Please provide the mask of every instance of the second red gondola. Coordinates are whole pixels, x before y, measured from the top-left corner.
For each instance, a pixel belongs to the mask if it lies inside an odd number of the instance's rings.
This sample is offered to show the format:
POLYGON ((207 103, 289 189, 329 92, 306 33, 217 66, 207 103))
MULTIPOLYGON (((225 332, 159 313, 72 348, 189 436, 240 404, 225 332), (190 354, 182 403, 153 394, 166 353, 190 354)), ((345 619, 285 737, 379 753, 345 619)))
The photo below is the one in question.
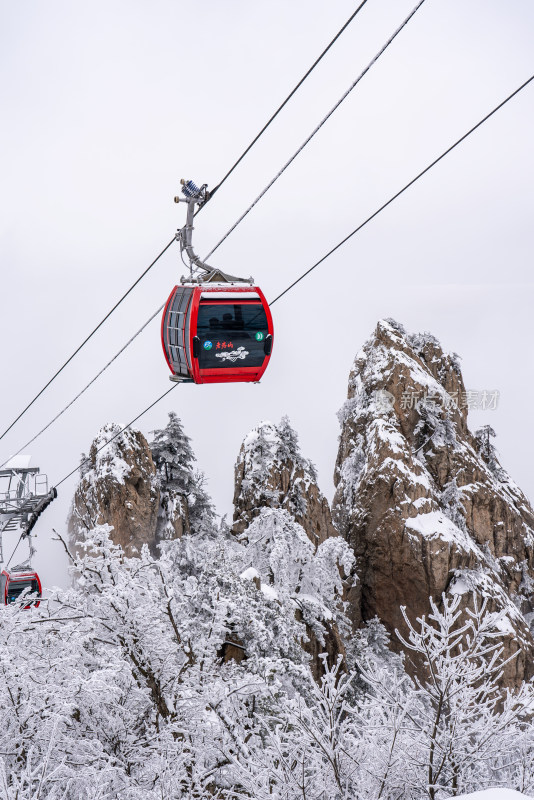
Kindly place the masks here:
MULTIPOLYGON (((7 567, 0 575, 0 595, 1 603, 6 605, 18 602, 20 597, 25 590, 29 590, 32 595, 36 595, 40 598, 42 591, 41 583, 38 574, 34 570, 29 567, 16 567, 9 570, 7 567)), ((26 609, 35 606, 39 606, 40 600, 32 597, 28 604, 23 606, 26 609)))

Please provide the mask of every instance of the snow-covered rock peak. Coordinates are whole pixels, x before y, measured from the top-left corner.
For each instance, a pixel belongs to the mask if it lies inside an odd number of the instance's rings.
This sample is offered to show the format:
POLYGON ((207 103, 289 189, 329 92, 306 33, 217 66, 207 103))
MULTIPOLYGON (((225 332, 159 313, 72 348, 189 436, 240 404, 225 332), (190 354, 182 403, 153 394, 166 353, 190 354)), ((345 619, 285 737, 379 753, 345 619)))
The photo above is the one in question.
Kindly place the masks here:
POLYGON ((476 589, 507 615, 516 641, 509 640, 512 652, 520 644, 521 654, 508 668, 507 680, 512 683, 531 673, 532 637, 527 622, 534 609, 534 598, 523 576, 534 568, 534 514, 526 498, 500 465, 491 439, 495 432, 487 426, 473 436, 467 425, 468 398, 456 354, 447 354, 433 334, 410 334, 395 320, 382 320, 356 357, 349 378, 348 397, 339 414, 341 433, 335 474, 336 494, 333 503, 334 520, 357 556, 361 590, 360 606, 352 610, 356 624, 377 614, 391 632, 402 626, 399 608, 403 603, 422 615, 427 611, 429 595, 437 598, 453 584, 457 593, 464 586, 467 600, 476 589))
POLYGON ((84 539, 86 531, 98 524, 107 524, 113 527, 113 539, 129 555, 139 553, 143 544, 154 545, 159 496, 154 465, 149 447, 141 432, 129 429, 120 433, 122 426, 115 423, 109 423, 102 428, 92 442, 87 460, 83 461, 80 468, 81 478, 75 493, 69 524, 71 536, 74 541, 84 539))
POLYGON ((303 528, 314 546, 337 533, 332 524, 328 502, 319 489, 317 483, 317 473, 314 464, 302 455, 298 442, 298 436, 285 416, 278 425, 268 421, 260 422, 244 439, 235 468, 234 520, 233 531, 240 534, 263 507, 284 508, 303 528))

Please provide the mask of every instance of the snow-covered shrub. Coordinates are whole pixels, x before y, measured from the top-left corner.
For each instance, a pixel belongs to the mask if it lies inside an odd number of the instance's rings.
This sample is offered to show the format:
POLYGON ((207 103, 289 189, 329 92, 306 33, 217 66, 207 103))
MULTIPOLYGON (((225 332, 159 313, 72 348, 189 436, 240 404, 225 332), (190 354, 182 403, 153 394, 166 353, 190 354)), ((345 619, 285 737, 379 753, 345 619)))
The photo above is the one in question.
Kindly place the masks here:
POLYGON ((461 612, 459 594, 413 624, 407 611, 405 647, 427 663, 428 679, 414 682, 404 673, 402 659, 389 651, 387 634, 376 619, 355 636, 346 658, 331 664, 325 656, 322 680, 314 681, 303 645, 307 625, 320 626, 341 619, 342 584, 339 571, 352 569, 351 555, 341 537, 327 540, 316 550, 285 510, 265 511, 251 525, 243 545, 224 528, 164 543, 158 560, 145 547, 138 558, 128 559, 111 539, 109 526, 97 526, 88 532, 73 566, 79 576, 75 587, 28 611, 6 606, 0 614, 0 796, 6 800, 41 800, 194 798, 198 800, 303 800, 443 799, 462 791, 500 784, 530 792, 533 780, 530 758, 534 742, 530 717, 534 699, 527 689, 505 694, 497 686, 502 664, 500 618, 481 605, 461 612))
POLYGON ((344 589, 341 575, 348 576, 354 563, 354 555, 342 537, 330 537, 315 549, 302 527, 284 509, 263 509, 241 536, 246 543, 241 555, 244 571, 253 569, 262 584, 262 590, 290 608, 301 611, 303 621, 311 627, 319 642, 324 643, 323 622, 335 621, 344 631, 348 631, 348 623, 344 615, 342 598, 344 589))
POLYGON ((443 595, 440 607, 430 598, 431 612, 412 623, 405 608, 401 608, 408 630, 407 638, 397 633, 403 645, 419 659, 427 676, 423 681, 415 677, 418 710, 411 715, 414 723, 405 757, 413 778, 412 789, 428 795, 431 799, 470 791, 495 782, 495 764, 502 763, 504 755, 513 751, 516 740, 521 738, 521 723, 534 699, 531 686, 522 686, 518 692, 502 691, 499 684, 504 665, 501 624, 501 614, 487 612, 487 600, 480 601, 473 594, 473 608, 461 609, 461 595, 454 595, 451 599, 443 595))

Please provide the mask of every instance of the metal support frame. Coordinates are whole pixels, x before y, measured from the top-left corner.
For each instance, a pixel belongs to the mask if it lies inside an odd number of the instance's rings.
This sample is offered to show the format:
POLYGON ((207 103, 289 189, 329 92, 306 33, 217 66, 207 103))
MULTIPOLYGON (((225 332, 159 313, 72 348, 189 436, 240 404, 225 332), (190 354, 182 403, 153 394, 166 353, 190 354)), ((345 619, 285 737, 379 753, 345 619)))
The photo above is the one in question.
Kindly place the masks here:
POLYGON ((31 532, 39 516, 57 495, 56 488, 48 489, 48 480, 46 475, 40 473, 39 468, 26 466, 14 466, 0 470, 0 564, 4 562, 3 545, 3 533, 19 530, 22 538, 27 538, 29 543, 30 560, 33 553, 33 549, 31 541, 31 532))
MULTIPOLYGON (((228 274, 203 262, 194 252, 192 244, 192 237, 194 228, 193 221, 195 214, 195 205, 201 206, 208 200, 210 196, 207 190, 207 184, 203 184, 199 189, 193 181, 181 179, 183 197, 177 196, 173 199, 177 203, 183 202, 187 203, 186 223, 183 228, 179 229, 175 235, 180 244, 181 255, 185 250, 189 261, 190 275, 187 282, 196 283, 203 283, 213 281, 233 283, 254 283, 252 278, 245 279, 228 274)), ((182 276, 182 283, 187 280, 182 276)))

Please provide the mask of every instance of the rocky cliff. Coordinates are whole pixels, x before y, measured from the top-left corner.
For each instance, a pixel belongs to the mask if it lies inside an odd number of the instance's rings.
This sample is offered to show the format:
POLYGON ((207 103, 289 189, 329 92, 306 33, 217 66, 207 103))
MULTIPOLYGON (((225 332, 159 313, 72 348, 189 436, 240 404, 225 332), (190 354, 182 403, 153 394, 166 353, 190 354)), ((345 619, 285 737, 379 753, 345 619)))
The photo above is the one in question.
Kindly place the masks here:
POLYGON ((247 547, 259 591, 274 591, 278 594, 291 587, 289 597, 294 604, 296 619, 305 623, 307 636, 302 642, 303 649, 309 654, 312 673, 317 680, 324 671, 323 656, 331 667, 340 655, 345 661, 345 647, 340 630, 348 631, 342 601, 348 590, 346 580, 352 566, 353 558, 332 522, 329 503, 318 487, 316 468, 301 454, 297 435, 285 416, 278 425, 265 421, 256 426, 245 438, 241 446, 235 469, 234 516, 233 532, 247 547))
POLYGON ((502 611, 501 628, 507 635, 507 655, 519 650, 518 657, 508 664, 505 679, 511 685, 532 674, 533 639, 528 625, 533 611, 534 514, 526 498, 500 465, 491 442, 492 430, 487 427, 473 435, 467 427, 467 395, 456 356, 445 353, 432 335, 409 335, 398 322, 381 320, 375 332, 356 357, 349 379, 348 398, 340 412, 341 434, 335 474, 336 493, 333 503, 334 520, 356 556, 357 589, 352 598, 351 615, 355 627, 377 615, 391 632, 402 627, 401 604, 408 607, 412 617, 427 613, 429 595, 438 600, 444 592, 462 595, 469 604, 473 591, 488 599, 492 609, 502 611))
POLYGON ((146 440, 140 432, 128 430, 108 445, 103 447, 120 429, 120 425, 108 424, 101 429, 91 445, 88 458, 81 466, 82 476, 75 493, 69 527, 72 540, 83 539, 84 532, 98 524, 107 523, 113 527, 113 540, 120 545, 128 556, 139 552, 144 543, 152 544, 155 539, 159 502, 159 490, 156 484, 154 463, 146 440))
POLYGON ((72 542, 83 540, 86 532, 98 524, 108 523, 113 529, 112 538, 115 543, 120 545, 128 556, 138 555, 143 545, 147 544, 153 554, 157 554, 159 543, 165 539, 178 538, 189 529, 188 501, 163 483, 158 476, 149 445, 141 432, 133 430, 124 431, 120 436, 110 441, 121 429, 121 425, 109 424, 101 429, 92 443, 87 459, 81 465, 81 478, 75 493, 69 521, 69 531, 72 542))
POLYGON ((318 487, 316 470, 313 464, 303 456, 298 445, 298 437, 285 416, 278 426, 270 422, 262 422, 248 434, 241 447, 235 469, 234 514, 233 532, 241 534, 264 507, 285 509, 304 530, 315 548, 329 537, 337 535, 337 531, 333 525, 328 502, 318 487))

